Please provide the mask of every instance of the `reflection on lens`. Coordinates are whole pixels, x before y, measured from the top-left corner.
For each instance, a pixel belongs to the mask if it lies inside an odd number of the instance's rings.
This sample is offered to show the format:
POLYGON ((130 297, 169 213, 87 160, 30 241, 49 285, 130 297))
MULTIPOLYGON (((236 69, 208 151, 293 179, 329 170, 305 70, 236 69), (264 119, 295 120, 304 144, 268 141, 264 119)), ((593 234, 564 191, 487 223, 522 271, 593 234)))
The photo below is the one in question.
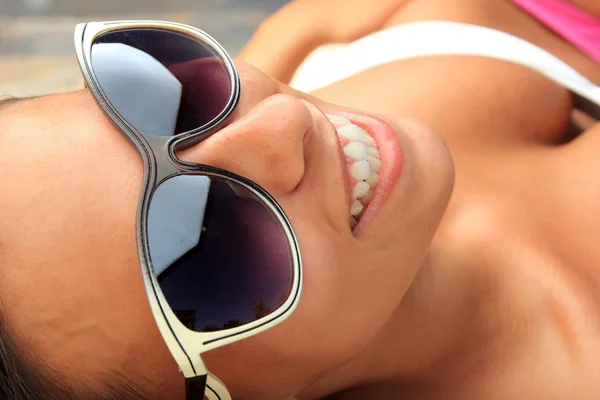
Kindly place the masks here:
POLYGON ((151 200, 148 218, 148 238, 152 264, 161 288, 169 304, 182 323, 190 329, 197 331, 216 331, 240 326, 269 315, 283 304, 291 294, 293 279, 293 259, 287 235, 279 221, 270 209, 250 191, 236 183, 206 176, 188 175, 168 179, 157 188, 151 200))
POLYGON ((226 107, 232 94, 231 77, 222 58, 208 47, 184 35, 169 31, 152 29, 128 29, 105 34, 95 39, 91 52, 91 62, 94 73, 105 96, 122 117, 137 129, 146 134, 157 136, 169 136, 190 131, 206 125, 218 116, 226 107))

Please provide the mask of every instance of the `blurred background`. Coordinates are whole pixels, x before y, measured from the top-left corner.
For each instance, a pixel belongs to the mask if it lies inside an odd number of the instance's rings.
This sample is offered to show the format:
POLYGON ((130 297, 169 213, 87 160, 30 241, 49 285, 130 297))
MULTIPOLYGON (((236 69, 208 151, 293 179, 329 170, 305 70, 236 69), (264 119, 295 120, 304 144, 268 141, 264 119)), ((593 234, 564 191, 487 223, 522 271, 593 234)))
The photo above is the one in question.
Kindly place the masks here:
POLYGON ((22 96, 39 95, 76 89, 83 86, 74 52, 73 41, 73 28, 76 23, 81 22, 122 19, 153 19, 173 21, 192 25, 206 31, 224 46, 232 56, 236 55, 248 40, 260 22, 267 16, 282 6, 288 0, 0 0, 0 95, 22 96))

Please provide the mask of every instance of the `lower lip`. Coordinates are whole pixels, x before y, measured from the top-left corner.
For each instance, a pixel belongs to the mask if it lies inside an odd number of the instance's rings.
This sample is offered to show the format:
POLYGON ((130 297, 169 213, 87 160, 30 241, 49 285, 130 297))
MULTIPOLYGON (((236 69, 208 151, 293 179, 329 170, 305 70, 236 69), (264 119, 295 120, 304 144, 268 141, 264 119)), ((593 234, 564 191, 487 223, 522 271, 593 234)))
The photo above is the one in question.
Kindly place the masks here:
POLYGON ((390 195, 403 170, 403 149, 395 131, 385 121, 373 116, 359 113, 341 112, 334 113, 350 120, 354 124, 367 131, 375 140, 380 152, 382 164, 379 181, 375 188, 373 197, 353 231, 354 235, 358 235, 375 216, 379 208, 381 208, 390 195))

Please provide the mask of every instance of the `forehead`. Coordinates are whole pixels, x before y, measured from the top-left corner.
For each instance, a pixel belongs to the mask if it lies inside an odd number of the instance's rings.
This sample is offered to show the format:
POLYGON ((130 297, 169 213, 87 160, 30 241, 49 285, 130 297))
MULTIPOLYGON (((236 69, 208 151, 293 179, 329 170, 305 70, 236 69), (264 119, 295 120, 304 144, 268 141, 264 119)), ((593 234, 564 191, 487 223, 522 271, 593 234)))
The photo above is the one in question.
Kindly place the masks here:
MULTIPOLYGON (((55 160, 54 165, 58 166, 63 158, 76 158, 80 153, 98 152, 92 148, 99 145, 117 146, 114 151, 119 152, 119 148, 128 149, 128 146, 121 146, 120 142, 124 142, 116 130, 96 105, 90 93, 86 89, 82 91, 36 98, 12 99, 6 99, 0 102, 0 152, 6 157, 11 157, 18 153, 22 156, 30 156, 34 155, 40 160, 50 157, 54 157, 64 153, 64 157, 55 160), (77 153, 66 148, 75 144, 82 146, 77 153)), ((9 168, 10 164, 2 164, 3 168, 9 168)))
MULTIPOLYGON (((102 114, 87 91, 83 91, 21 102, 4 110, 0 116, 0 299, 7 319, 20 337, 30 337, 35 348, 51 348, 64 346, 66 331, 75 325, 95 326, 95 320, 102 320, 117 330, 122 321, 131 319, 114 313, 129 296, 135 296, 138 313, 146 303, 140 278, 135 241, 135 216, 142 179, 141 162, 136 152, 102 114), (43 331, 43 343, 37 343, 41 338, 33 333, 43 331)), ((60 357, 53 352, 47 357, 60 357)), ((90 348, 88 343, 79 348, 90 348)))
MULTIPOLYGON (((90 94, 86 91, 77 92, 27 100, 20 100, 5 108, 0 115, 0 187, 12 196, 2 196, 0 202, 4 201, 14 203, 17 198, 22 201, 33 196, 39 192, 50 195, 53 190, 66 190, 69 186, 77 185, 77 193, 88 190, 94 186, 94 182, 110 174, 112 178, 117 178, 119 174, 110 165, 131 164, 137 160, 134 150, 111 124, 95 104, 90 94), (48 178, 47 183, 42 180, 48 178)), ((125 168, 124 172, 132 172, 125 168)))
POLYGON ((127 201, 141 184, 140 163, 135 152, 128 143, 112 126, 98 109, 87 92, 83 91, 21 102, 5 109, 0 116, 0 187, 3 194, 0 198, 0 234, 3 239, 3 252, 11 252, 11 245, 19 248, 30 247, 39 240, 47 240, 49 245, 60 245, 60 240, 50 234, 83 228, 82 224, 88 219, 84 211, 95 210, 109 216, 118 212, 128 205, 127 201), (120 200, 119 204, 112 203, 120 200))

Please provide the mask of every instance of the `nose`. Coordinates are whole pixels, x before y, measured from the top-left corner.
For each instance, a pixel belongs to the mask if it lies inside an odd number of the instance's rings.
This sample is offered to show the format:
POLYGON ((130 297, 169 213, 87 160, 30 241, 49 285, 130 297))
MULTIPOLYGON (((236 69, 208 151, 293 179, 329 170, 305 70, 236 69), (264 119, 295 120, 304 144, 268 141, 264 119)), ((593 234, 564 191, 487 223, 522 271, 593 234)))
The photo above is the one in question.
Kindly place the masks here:
POLYGON ((260 185, 275 197, 293 192, 304 176, 307 144, 313 134, 314 128, 314 118, 312 108, 307 103, 291 94, 283 93, 280 84, 250 66, 238 64, 241 84, 240 100, 227 126, 203 141, 178 153, 178 157, 184 161, 202 164, 224 169, 245 177, 260 185))

